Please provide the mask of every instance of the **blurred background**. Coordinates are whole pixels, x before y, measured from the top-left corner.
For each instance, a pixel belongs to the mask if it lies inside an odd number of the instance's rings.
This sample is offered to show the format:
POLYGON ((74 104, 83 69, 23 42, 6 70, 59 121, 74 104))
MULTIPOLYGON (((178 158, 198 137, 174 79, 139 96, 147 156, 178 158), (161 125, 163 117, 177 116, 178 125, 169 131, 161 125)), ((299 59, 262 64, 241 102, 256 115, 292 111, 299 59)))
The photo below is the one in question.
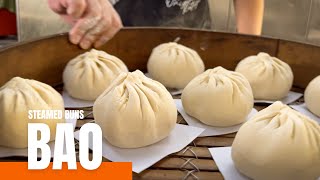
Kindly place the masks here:
MULTIPOLYGON (((6 45, 20 41, 25 41, 44 36, 66 32, 71 28, 61 20, 59 16, 53 13, 49 8, 46 0, 0 0, 0 39, 0 46, 6 45), (5 28, 6 32, 1 32, 5 28)), ((320 9, 320 0, 265 0, 265 7, 262 36, 265 36, 320 45, 320 14, 318 13, 320 9)), ((210 17, 198 17, 201 18, 209 18, 213 20, 209 29, 216 31, 236 32, 235 14, 233 4, 233 0, 209 0, 210 17)))

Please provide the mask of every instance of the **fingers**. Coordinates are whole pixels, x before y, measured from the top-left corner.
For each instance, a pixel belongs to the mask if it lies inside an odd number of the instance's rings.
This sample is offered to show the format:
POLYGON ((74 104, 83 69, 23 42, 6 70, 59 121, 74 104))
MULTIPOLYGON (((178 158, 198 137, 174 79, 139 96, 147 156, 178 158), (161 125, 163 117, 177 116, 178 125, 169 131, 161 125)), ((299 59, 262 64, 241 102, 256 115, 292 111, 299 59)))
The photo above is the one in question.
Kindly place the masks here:
MULTIPOLYGON (((110 3, 106 3, 106 1, 102 0, 101 0, 102 6, 102 17, 100 21, 95 27, 88 31, 83 40, 85 45, 88 45, 87 42, 90 42, 90 46, 95 43, 95 47, 98 47, 105 43, 114 36, 115 33, 120 29, 122 24, 121 23, 120 18, 110 3)), ((82 46, 82 41, 79 45, 83 48, 87 48, 87 46, 82 46)))
POLYGON ((100 35, 105 29, 107 27, 111 24, 111 16, 107 16, 105 15, 106 13, 110 8, 106 6, 106 4, 102 2, 105 0, 98 0, 100 1, 101 9, 101 18, 99 22, 92 28, 87 31, 80 43, 80 46, 85 49, 87 49, 97 40, 100 35))
POLYGON ((80 18, 84 13, 86 9, 87 5, 86 0, 66 0, 67 8, 67 14, 72 16, 74 18, 80 18))
POLYGON ((102 7, 102 17, 98 24, 91 29, 87 31, 87 32, 83 38, 80 43, 80 46, 85 49, 87 49, 93 45, 96 47, 98 47, 104 44, 116 34, 122 26, 121 20, 119 16, 112 6, 109 2, 104 0, 100 0, 102 7))
POLYGON ((105 30, 94 44, 94 47, 97 48, 101 46, 111 39, 123 26, 120 18, 118 14, 115 11, 115 15, 111 18, 113 18, 112 21, 110 28, 106 27, 108 28, 105 30))
POLYGON ((119 31, 122 26, 121 20, 118 14, 108 0, 48 0, 49 5, 52 10, 61 15, 64 20, 73 26, 69 33, 69 37, 70 41, 74 44, 79 44, 82 48, 87 49, 91 47, 94 44, 95 47, 99 47, 105 43, 110 39, 119 31))
MULTIPOLYGON (((96 48, 97 47, 101 46, 114 36, 122 27, 122 23, 120 18, 118 14, 108 0, 87 0, 87 7, 84 16, 77 20, 74 26, 69 33, 70 41, 75 44, 79 44, 81 48, 86 49, 90 48, 93 44, 96 48)), ((73 0, 66 0, 71 1, 73 0)))
POLYGON ((92 29, 87 32, 83 38, 80 43, 80 46, 85 49, 89 48, 100 36, 103 31, 105 31, 105 28, 110 26, 111 22, 111 17, 107 16, 103 16, 96 26, 92 28, 92 29))
POLYGON ((59 14, 63 14, 66 13, 66 9, 63 7, 61 2, 56 0, 48 0, 48 4, 51 9, 55 12, 59 14))
POLYGON ((86 0, 48 0, 48 4, 51 9, 55 12, 61 15, 68 15, 76 19, 81 17, 84 13, 86 9, 87 5, 86 0))
MULTIPOLYGON (((89 30, 96 26, 99 21, 101 20, 102 16, 101 17, 102 8, 99 0, 88 0, 87 3, 88 3, 87 6, 86 14, 80 19, 79 19, 69 33, 70 39, 70 41, 74 44, 79 44, 87 32, 89 30)), ((87 43, 82 43, 85 44, 87 43)))
POLYGON ((61 15, 61 17, 64 21, 73 26, 77 21, 78 20, 72 17, 73 16, 65 15, 61 15))

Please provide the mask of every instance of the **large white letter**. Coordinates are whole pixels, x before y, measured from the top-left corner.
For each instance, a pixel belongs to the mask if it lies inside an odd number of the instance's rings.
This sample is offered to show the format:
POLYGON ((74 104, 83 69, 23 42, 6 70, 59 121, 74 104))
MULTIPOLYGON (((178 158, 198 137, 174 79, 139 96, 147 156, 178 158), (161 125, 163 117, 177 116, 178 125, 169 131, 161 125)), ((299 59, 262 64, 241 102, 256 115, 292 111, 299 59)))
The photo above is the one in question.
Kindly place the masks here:
POLYGON ((53 165, 53 169, 62 169, 62 162, 67 162, 68 164, 68 169, 77 169, 76 160, 75 147, 74 142, 73 125, 70 123, 59 123, 57 124, 56 133, 55 145, 54 154, 53 165), (64 153, 64 146, 65 148, 65 152, 67 153, 64 153))
POLYGON ((50 162, 51 156, 51 152, 50 148, 47 144, 50 140, 50 129, 46 124, 38 123, 29 123, 28 126, 28 169, 46 169, 48 166, 50 162), (37 160, 38 156, 38 152, 37 154, 38 149, 41 149, 41 160, 39 161, 37 160), (40 138, 38 141, 38 132, 40 132, 40 138))
POLYGON ((88 170, 92 170, 96 169, 101 165, 102 159, 102 132, 100 126, 94 123, 87 123, 82 126, 79 133, 79 155, 80 163, 82 167, 88 170), (89 159, 89 140, 92 148, 92 152, 93 156, 91 162, 89 159))

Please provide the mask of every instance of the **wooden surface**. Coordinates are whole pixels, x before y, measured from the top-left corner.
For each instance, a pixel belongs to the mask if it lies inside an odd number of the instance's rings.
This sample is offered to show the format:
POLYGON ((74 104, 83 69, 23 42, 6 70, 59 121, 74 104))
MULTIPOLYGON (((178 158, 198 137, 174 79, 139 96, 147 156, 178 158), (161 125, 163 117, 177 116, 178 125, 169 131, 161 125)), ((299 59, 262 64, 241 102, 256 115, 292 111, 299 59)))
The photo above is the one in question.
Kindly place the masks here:
MULTIPOLYGON (((247 56, 255 54, 262 51, 275 55, 277 47, 277 40, 252 36, 248 36, 224 33, 205 31, 199 31, 175 29, 145 28, 133 28, 122 30, 109 42, 104 46, 101 49, 122 59, 126 64, 130 70, 139 69, 145 71, 148 58, 153 48, 161 43, 173 41, 180 36, 180 43, 195 49, 203 59, 207 68, 212 68, 219 65, 229 69, 234 69, 239 60, 247 56)), ((56 85, 62 83, 62 72, 67 62, 84 51, 69 43, 67 35, 59 35, 32 42, 22 44, 0 51, 0 87, 10 79, 15 76, 21 76, 27 78, 35 79, 51 85, 56 85)))
MULTIPOLYGON (((269 38, 217 32, 194 30, 150 28, 130 28, 122 30, 109 42, 100 49, 117 56, 123 60, 130 70, 139 69, 146 72, 146 64, 149 56, 153 48, 162 43, 173 41, 179 37, 180 39, 179 43, 183 44, 196 50, 203 59, 207 69, 218 66, 222 66, 228 69, 233 70, 239 61, 245 57, 256 54, 259 52, 266 52, 273 56, 276 56, 285 61, 292 67, 295 76, 294 85, 304 89, 310 80, 320 73, 320 48, 316 46, 269 38)), ((62 72, 67 62, 84 51, 68 42, 68 38, 66 34, 50 37, 33 42, 23 43, 0 51, 0 86, 15 76, 19 76, 38 80, 54 86, 60 84, 62 80, 62 72)))
MULTIPOLYGON (((140 69, 146 72, 146 64, 152 49, 159 44, 173 40, 180 36, 180 43, 186 45, 196 50, 203 59, 207 68, 212 68, 219 65, 229 69, 234 69, 237 63, 243 58, 247 56, 256 54, 261 51, 267 52, 271 55, 279 57, 291 65, 295 76, 294 86, 299 88, 293 89, 301 93, 310 80, 320 73, 320 48, 315 46, 307 45, 274 39, 205 31, 199 31, 172 29, 148 28, 132 28, 130 29, 124 29, 113 39, 101 49, 119 57, 124 61, 130 70, 140 69)), ((71 59, 84 51, 69 43, 66 35, 60 35, 20 45, 0 51, 0 86, 15 76, 34 79, 47 83, 53 86, 58 90, 62 89, 62 73, 65 65, 71 59)), ((207 147, 212 147, 231 146, 236 133, 226 135, 213 137, 204 137, 198 138, 191 143, 184 149, 165 158, 148 169, 139 174, 134 174, 134 179, 188 179, 223 179, 223 178, 209 152, 207 147)), ((8 158, 0 158, 0 161, 27 161, 26 157, 10 157, 8 158)), ((78 120, 77 124, 77 128, 93 120, 92 115, 88 115, 85 120, 78 120)), ((187 124, 179 114, 178 122, 182 124, 187 124)), ((265 105, 254 106, 259 110, 265 107, 265 105)), ((85 113, 90 114, 91 108, 85 108, 85 113)))
POLYGON ((316 46, 303 44, 294 42, 280 40, 279 42, 279 46, 277 56, 284 61, 289 63, 294 73, 294 81, 295 85, 301 88, 305 88, 312 79, 319 75, 320 75, 320 48, 316 46))
MULTIPOLYGON (((109 42, 100 49, 117 56, 123 60, 130 70, 139 69, 146 72, 146 64, 149 56, 153 48, 161 43, 172 41, 179 37, 180 39, 179 43, 183 44, 196 50, 203 59, 207 69, 218 66, 222 66, 228 69, 233 70, 239 61, 245 57, 250 55, 254 55, 260 52, 266 52, 273 56, 276 56, 290 64, 293 69, 295 77, 294 85, 298 87, 304 88, 310 80, 320 73, 320 65, 319 61, 320 53, 320 48, 316 46, 269 38, 235 34, 206 31, 194 30, 151 28, 130 28, 122 30, 109 42)), ((19 44, 10 48, 0 50, 0 86, 15 76, 19 76, 38 80, 54 86, 60 84, 62 80, 62 72, 67 62, 84 51, 68 42, 67 34, 62 34, 31 42, 19 44)))

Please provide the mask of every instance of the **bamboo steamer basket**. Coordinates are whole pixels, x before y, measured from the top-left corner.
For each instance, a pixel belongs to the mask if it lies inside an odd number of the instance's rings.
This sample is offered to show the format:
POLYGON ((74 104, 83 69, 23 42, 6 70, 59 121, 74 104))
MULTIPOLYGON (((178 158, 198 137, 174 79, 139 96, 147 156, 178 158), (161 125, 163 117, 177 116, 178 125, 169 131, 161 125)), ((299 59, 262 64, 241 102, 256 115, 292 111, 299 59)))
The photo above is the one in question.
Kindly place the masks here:
MULTIPOLYGON (((167 28, 123 28, 116 36, 100 49, 116 56, 123 60, 131 72, 132 71, 138 69, 145 72, 148 58, 153 48, 162 43, 173 41, 178 37, 180 43, 189 47, 197 51, 202 58, 207 69, 221 66, 233 71, 240 60, 250 55, 255 55, 261 52, 267 52, 272 56, 276 56, 290 65, 294 74, 294 80, 293 91, 299 92, 303 93, 304 89, 313 78, 320 74, 320 47, 312 45, 271 38, 226 33, 198 30, 167 28)), ((69 43, 67 34, 61 34, 29 42, 22 43, 0 50, 0 87, 13 77, 18 76, 25 78, 35 79, 50 85, 61 91, 63 87, 62 80, 62 73, 67 62, 85 51, 69 43)), ((133 179, 166 179, 170 180, 181 179, 224 179, 209 152, 208 147, 216 147, 231 146, 236 133, 226 135, 211 137, 201 137, 196 139, 185 148, 179 152, 169 155, 151 167, 139 174, 133 173, 133 179)), ((85 111, 86 119, 77 121, 77 130, 85 123, 91 122, 93 120, 91 108, 83 108, 85 111)), ((7 158, 0 158, 0 161, 27 161, 27 157, 9 157, 7 158)), ((180 114, 176 121, 181 124, 187 124, 180 114)), ((259 110, 267 106, 262 104, 254 106, 259 110)), ((294 103, 302 103, 303 98, 294 103)), ((103 158, 104 162, 109 160, 103 158)), ((179 98, 178 95, 173 98, 179 98)))

